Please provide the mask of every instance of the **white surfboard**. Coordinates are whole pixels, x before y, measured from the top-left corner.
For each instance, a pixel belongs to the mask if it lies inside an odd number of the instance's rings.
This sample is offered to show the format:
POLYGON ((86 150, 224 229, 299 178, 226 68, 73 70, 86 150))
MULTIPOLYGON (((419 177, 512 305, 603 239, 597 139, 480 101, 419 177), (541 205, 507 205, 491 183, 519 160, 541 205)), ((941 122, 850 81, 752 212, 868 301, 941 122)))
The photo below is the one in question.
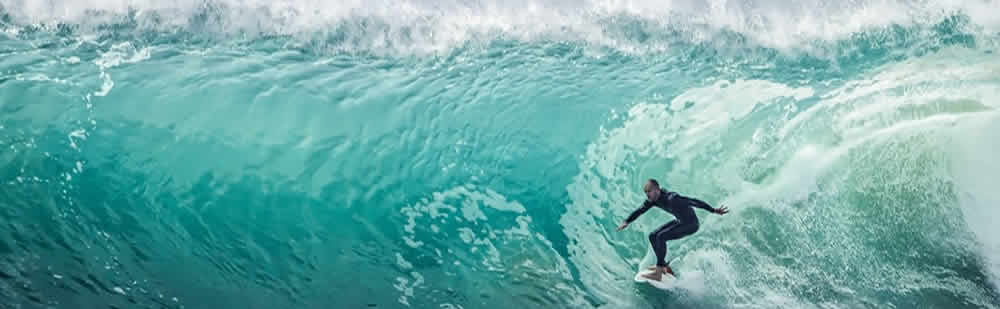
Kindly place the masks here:
POLYGON ((634 281, 640 283, 644 282, 647 283, 659 289, 667 290, 672 289, 677 286, 677 278, 669 274, 661 274, 661 280, 657 281, 646 278, 641 275, 653 272, 649 270, 642 270, 635 274, 634 281))

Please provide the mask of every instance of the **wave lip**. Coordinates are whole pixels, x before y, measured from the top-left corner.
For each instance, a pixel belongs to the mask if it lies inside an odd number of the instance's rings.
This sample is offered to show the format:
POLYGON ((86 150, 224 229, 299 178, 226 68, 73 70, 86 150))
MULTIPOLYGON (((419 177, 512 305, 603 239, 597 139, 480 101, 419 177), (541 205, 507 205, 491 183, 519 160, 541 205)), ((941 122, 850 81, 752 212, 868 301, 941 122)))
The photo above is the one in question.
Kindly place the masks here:
POLYGON ((0 0, 0 10, 8 23, 23 25, 72 25, 80 29, 98 30, 109 24, 126 24, 142 30, 175 31, 241 36, 291 35, 309 41, 320 41, 339 49, 368 50, 385 49, 422 52, 443 51, 471 42, 496 39, 578 41, 625 51, 660 51, 680 42, 708 43, 721 47, 739 44, 784 50, 814 50, 832 42, 852 39, 860 33, 874 32, 875 40, 891 39, 894 27, 915 28, 917 32, 932 32, 943 23, 953 23, 954 31, 986 36, 1000 31, 1000 22, 989 13, 1000 11, 1000 2, 974 1, 917 2, 913 1, 802 1, 796 2, 720 1, 588 1, 580 3, 552 0, 478 1, 340 1, 333 3, 314 0, 281 1, 243 0, 184 0, 168 2, 149 0, 96 0, 83 2, 68 0, 0 0), (952 22, 958 15, 961 22, 952 22))

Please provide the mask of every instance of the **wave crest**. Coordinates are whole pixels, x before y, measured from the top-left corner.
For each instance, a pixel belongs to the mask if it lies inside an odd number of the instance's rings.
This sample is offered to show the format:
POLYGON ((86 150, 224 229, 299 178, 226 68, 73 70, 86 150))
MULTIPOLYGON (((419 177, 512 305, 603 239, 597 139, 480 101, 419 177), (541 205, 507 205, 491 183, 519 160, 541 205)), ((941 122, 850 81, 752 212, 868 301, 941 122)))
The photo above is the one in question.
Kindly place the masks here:
POLYGON ((824 54, 839 41, 862 40, 860 47, 847 48, 853 50, 885 44, 896 45, 901 40, 930 37, 946 43, 968 43, 976 37, 990 37, 1000 26, 988 13, 1000 10, 998 2, 948 2, 922 3, 903 1, 871 1, 846 3, 834 1, 809 1, 781 4, 746 1, 676 1, 665 4, 651 1, 591 1, 573 4, 550 0, 523 0, 508 2, 468 1, 343 1, 333 3, 311 0, 269 2, 258 0, 187 0, 168 2, 145 0, 99 0, 84 2, 65 0, 32 1, 22 0, 0 0, 2 24, 24 27, 68 26, 79 31, 124 30, 178 32, 255 38, 273 36, 284 36, 338 50, 433 52, 446 51, 469 43, 505 39, 528 41, 544 40, 581 42, 626 52, 664 51, 679 45, 704 44, 721 49, 751 47, 824 54))

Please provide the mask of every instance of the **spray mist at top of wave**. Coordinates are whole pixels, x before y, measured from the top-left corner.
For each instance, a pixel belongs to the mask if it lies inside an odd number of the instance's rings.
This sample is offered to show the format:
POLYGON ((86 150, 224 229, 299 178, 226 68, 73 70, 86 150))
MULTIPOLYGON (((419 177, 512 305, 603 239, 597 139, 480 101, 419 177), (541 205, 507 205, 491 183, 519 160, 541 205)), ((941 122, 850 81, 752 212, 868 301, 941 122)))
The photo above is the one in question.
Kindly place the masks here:
POLYGON ((693 0, 664 2, 644 0, 593 0, 578 2, 559 0, 478 1, 380 0, 366 1, 352 0, 332 2, 313 0, 266 1, 262 0, 181 0, 168 2, 149 0, 0 0, 0 24, 41 26, 68 25, 75 29, 97 30, 104 26, 125 24, 142 30, 208 33, 217 35, 258 36, 279 35, 332 42, 338 49, 430 52, 446 50, 468 42, 495 39, 578 41, 628 52, 663 51, 678 41, 721 45, 742 44, 787 50, 809 49, 812 44, 849 39, 858 33, 887 30, 894 26, 930 29, 961 15, 956 31, 988 35, 1000 30, 1000 22, 989 13, 1000 10, 1000 1, 832 1, 820 0, 798 1, 749 1, 693 0), (720 38, 736 34, 737 38, 720 38))

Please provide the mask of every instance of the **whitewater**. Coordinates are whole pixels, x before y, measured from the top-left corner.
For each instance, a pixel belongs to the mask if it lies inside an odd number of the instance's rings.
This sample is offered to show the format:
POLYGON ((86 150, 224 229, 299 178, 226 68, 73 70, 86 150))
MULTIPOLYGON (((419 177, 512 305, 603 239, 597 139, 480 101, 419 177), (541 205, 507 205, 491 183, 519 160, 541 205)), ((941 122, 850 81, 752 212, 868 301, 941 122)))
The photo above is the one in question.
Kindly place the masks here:
POLYGON ((857 1, 427 0, 321 1, 313 0, 0 0, 0 308, 1000 308, 1000 190, 1000 16, 1000 1, 857 1), (655 260, 646 235, 673 217, 655 208, 621 232, 615 228, 643 202, 642 184, 651 177, 670 190, 731 209, 724 217, 697 210, 702 225, 697 234, 668 243, 667 257, 680 276, 676 288, 664 291, 632 279, 655 260))

